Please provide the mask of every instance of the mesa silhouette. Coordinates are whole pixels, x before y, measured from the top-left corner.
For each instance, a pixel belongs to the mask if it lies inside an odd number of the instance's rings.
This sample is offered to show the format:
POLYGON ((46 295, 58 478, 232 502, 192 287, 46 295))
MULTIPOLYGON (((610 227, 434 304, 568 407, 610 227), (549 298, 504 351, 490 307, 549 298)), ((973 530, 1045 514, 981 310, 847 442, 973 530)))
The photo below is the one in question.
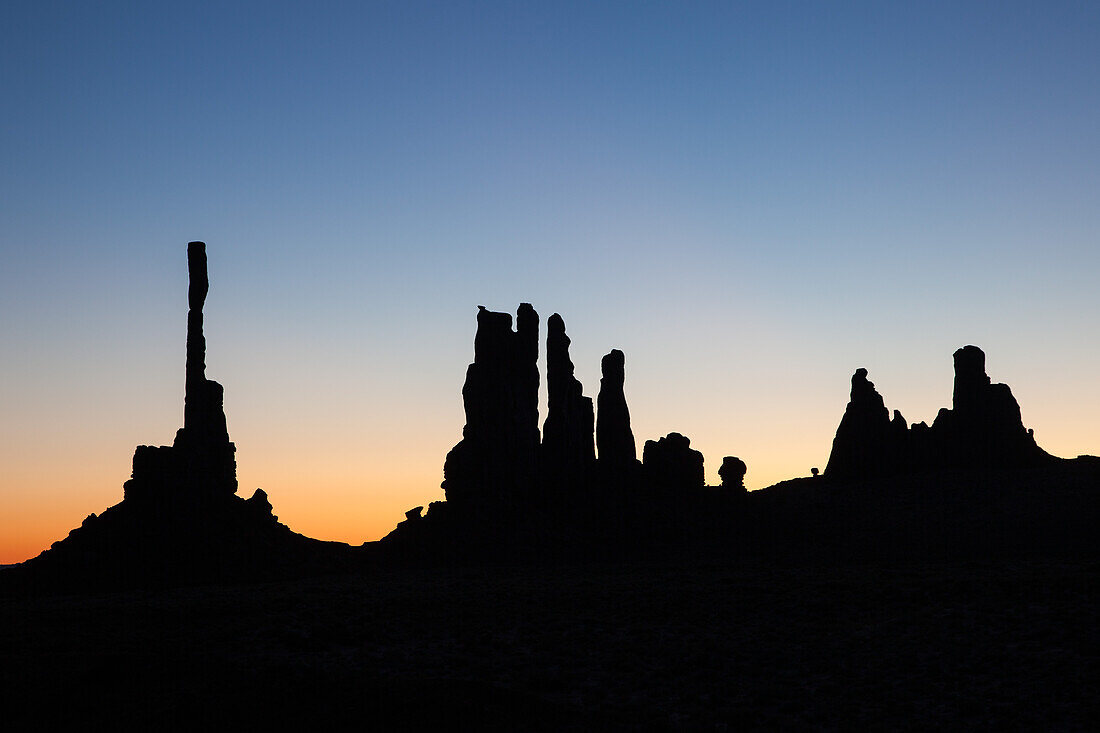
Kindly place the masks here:
POLYGON ((839 424, 824 475, 790 480, 750 494, 745 488, 746 462, 732 455, 722 458, 720 486, 705 486, 703 456, 677 431, 644 443, 639 460, 625 395, 626 357, 615 348, 602 358, 602 377, 595 405, 575 376, 564 319, 556 312, 547 320, 546 347, 548 412, 539 430, 539 316, 531 304, 520 304, 515 317, 478 306, 474 353, 462 391, 466 424, 444 463, 444 500, 413 508, 387 537, 359 548, 305 538, 278 522, 262 489, 246 500, 237 495, 235 445, 229 440, 221 385, 206 377, 202 310, 209 288, 205 244, 192 241, 187 250, 189 275, 184 424, 171 446, 137 446, 122 503, 90 517, 49 550, 2 576, 9 586, 97 588, 281 577, 398 563, 510 562, 527 558, 701 557, 763 562, 1002 557, 1006 555, 1096 555, 1100 459, 1085 456, 1065 461, 1042 450, 1022 421, 1019 406, 1006 385, 991 383, 981 349, 968 345, 956 351, 952 407, 941 409, 933 423, 909 425, 897 411, 891 416, 863 368, 853 374, 850 401, 839 424))

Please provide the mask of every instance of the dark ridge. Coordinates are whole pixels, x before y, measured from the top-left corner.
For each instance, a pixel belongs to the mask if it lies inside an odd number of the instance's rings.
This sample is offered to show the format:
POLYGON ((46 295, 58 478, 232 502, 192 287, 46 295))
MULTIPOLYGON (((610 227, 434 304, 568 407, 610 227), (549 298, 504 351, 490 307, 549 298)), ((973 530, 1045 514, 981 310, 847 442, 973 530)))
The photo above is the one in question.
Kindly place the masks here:
POLYGON ((172 446, 138 446, 122 503, 95 515, 35 559, 3 571, 3 587, 108 588, 287 577, 400 564, 506 563, 535 560, 661 559, 685 557, 741 562, 845 562, 881 559, 942 560, 1022 556, 1100 557, 1100 535, 1093 530, 1100 516, 1100 458, 1058 459, 1041 450, 1022 422, 1019 406, 1006 385, 992 383, 985 371, 985 355, 974 345, 956 351, 952 409, 942 409, 933 424, 908 426, 899 412, 892 415, 862 368, 852 376, 851 398, 838 428, 824 476, 787 481, 760 491, 745 491, 746 461, 726 455, 719 471, 721 486, 705 486, 703 455, 679 432, 645 442, 639 462, 624 391, 625 355, 614 349, 603 358, 597 416, 574 372, 564 320, 556 313, 547 322, 548 414, 539 437, 539 318, 531 304, 520 304, 515 317, 479 306, 473 356, 462 391, 465 420, 461 439, 446 456, 442 486, 446 500, 414 508, 386 538, 355 549, 302 537, 277 521, 266 493, 258 489, 248 501, 236 495, 235 446, 229 439, 220 384, 206 377, 203 309, 209 288, 204 244, 195 241, 188 246, 189 273, 185 418, 172 446))

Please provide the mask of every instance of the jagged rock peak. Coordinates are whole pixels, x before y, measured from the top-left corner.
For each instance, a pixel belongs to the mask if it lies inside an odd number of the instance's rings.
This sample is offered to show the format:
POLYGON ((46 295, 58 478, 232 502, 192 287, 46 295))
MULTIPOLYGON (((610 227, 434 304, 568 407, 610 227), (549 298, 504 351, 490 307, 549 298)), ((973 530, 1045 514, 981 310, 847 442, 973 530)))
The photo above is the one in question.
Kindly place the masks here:
POLYGON ((625 372, 625 357, 622 351, 614 349, 601 359, 602 376, 600 389, 597 400, 596 441, 600 462, 610 466, 618 466, 636 461, 636 446, 630 423, 630 416, 624 392, 625 372))
MULTIPOLYGON (((851 378, 850 400, 836 433, 825 473, 825 477, 834 478, 880 475, 890 472, 899 458, 898 436, 899 424, 892 421, 882 397, 868 378, 868 369, 858 368, 851 378)), ((901 423, 900 432, 905 433, 904 423, 901 423)))

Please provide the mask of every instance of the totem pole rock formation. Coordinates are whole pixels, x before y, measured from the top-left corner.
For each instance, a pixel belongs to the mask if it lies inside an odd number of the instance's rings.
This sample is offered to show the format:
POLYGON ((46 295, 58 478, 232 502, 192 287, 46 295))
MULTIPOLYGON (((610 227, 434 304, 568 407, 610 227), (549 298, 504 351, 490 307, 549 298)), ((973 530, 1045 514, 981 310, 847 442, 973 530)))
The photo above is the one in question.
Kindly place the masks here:
POLYGON ((569 355, 570 338, 566 335, 564 320, 556 312, 548 320, 547 347, 547 373, 548 413, 544 424, 541 458, 544 475, 551 481, 573 481, 582 479, 590 472, 595 460, 593 404, 591 398, 583 396, 581 383, 574 377, 574 366, 569 355))
POLYGON ((954 354, 955 376, 951 409, 941 409, 932 425, 921 423, 908 427, 903 417, 896 410, 890 420, 882 398, 867 379, 867 370, 860 368, 852 377, 851 398, 836 434, 825 476, 832 479, 861 479, 932 469, 990 469, 1035 465, 1056 460, 1036 445, 1032 432, 1023 426, 1019 405, 1006 384, 992 384, 985 370, 985 353, 973 345, 958 349, 954 354))
POLYGON ((178 430, 172 447, 139 446, 134 454, 132 479, 124 485, 126 498, 144 499, 156 498, 158 494, 183 492, 187 496, 212 495, 233 495, 237 491, 235 446, 229 439, 223 405, 223 387, 205 376, 205 342, 202 311, 209 288, 205 243, 190 242, 187 249, 189 278, 186 350, 184 426, 178 430))
POLYGON ((747 471, 747 466, 743 461, 736 457, 730 456, 725 456, 718 472, 722 483, 722 487, 726 489, 730 489, 736 492, 742 493, 747 491, 744 482, 744 477, 747 471))
POLYGON ((462 392, 466 419, 462 440, 446 455, 443 486, 449 503, 457 506, 513 505, 518 494, 530 488, 537 475, 538 443, 538 402, 539 374, 537 365, 539 318, 532 305, 524 303, 518 307, 515 332, 510 314, 493 312, 479 305, 474 361, 468 368, 462 392))
POLYGON ((633 464, 636 460, 636 444, 630 425, 630 416, 624 392, 625 370, 625 358, 622 351, 615 349, 603 357, 601 362, 602 376, 597 400, 596 443, 600 464, 613 471, 633 464))
POLYGON ((322 542, 298 535, 278 522, 266 493, 260 488, 247 500, 237 495, 235 445, 229 440, 220 384, 206 378, 202 310, 209 287, 205 247, 200 241, 188 244, 189 306, 186 345, 184 426, 178 430, 173 446, 138 446, 134 454, 132 477, 124 483, 124 501, 91 516, 50 549, 24 564, 27 577, 60 587, 123 587, 182 582, 205 582, 214 579, 276 577, 302 572, 321 559, 344 561, 347 545, 322 542))
POLYGON ((649 482, 654 486, 660 488, 682 489, 687 488, 693 489, 704 487, 704 462, 702 453, 690 448, 690 439, 678 433, 674 432, 656 441, 646 441, 643 447, 643 471, 649 482))

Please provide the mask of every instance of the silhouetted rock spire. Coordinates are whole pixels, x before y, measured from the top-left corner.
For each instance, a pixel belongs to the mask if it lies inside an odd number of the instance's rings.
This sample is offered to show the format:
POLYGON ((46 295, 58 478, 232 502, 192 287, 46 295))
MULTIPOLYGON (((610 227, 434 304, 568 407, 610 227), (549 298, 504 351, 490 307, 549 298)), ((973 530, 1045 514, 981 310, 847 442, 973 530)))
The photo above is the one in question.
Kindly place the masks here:
POLYGON ((983 399, 983 395, 991 384, 991 379, 986 373, 984 352, 978 346, 968 345, 955 351, 953 355, 954 369, 954 379, 952 405, 957 414, 973 413, 980 410, 983 399))
POLYGON ((596 443, 600 463, 613 470, 633 463, 636 459, 636 444, 630 425, 630 416, 624 392, 625 370, 625 358, 622 351, 614 349, 601 360, 602 377, 597 401, 598 409, 596 427, 596 443))
MULTIPOLYGON (((891 423, 890 415, 881 396, 867 378, 867 369, 859 368, 852 377, 850 399, 834 439, 832 450, 825 472, 827 478, 845 478, 881 475, 896 470, 899 457, 896 432, 896 426, 891 423)), ((900 421, 901 429, 905 432, 905 423, 899 412, 895 414, 895 420, 900 421)))
POLYGON ((575 480, 587 474, 594 464, 595 457, 594 434, 594 412, 591 398, 583 396, 582 384, 574 377, 574 366, 569 355, 570 340, 566 333, 564 321, 556 312, 548 320, 547 345, 547 373, 548 413, 544 425, 541 458, 544 472, 553 479, 575 480))
POLYGON ((223 387, 205 376, 205 338, 203 332, 203 308, 209 288, 205 243, 190 242, 187 249, 189 280, 186 349, 184 427, 178 430, 172 447, 139 446, 134 454, 132 479, 125 484, 127 497, 149 498, 169 492, 188 495, 211 494, 232 495, 237 491, 235 447, 229 439, 223 405, 223 387))
POLYGON ((690 448, 690 439, 678 433, 674 432, 656 441, 646 441, 643 448, 643 470, 650 483, 658 488, 700 488, 704 486, 704 459, 700 452, 690 448))
POLYGON ((516 492, 526 490, 535 478, 538 444, 538 315, 530 304, 521 304, 517 313, 517 331, 512 331, 512 315, 490 311, 479 305, 473 364, 469 365, 463 390, 463 400, 466 417, 462 440, 448 453, 445 463, 443 487, 449 501, 459 505, 498 505, 514 503, 516 492))
POLYGON ((552 482, 581 480, 591 470, 596 457, 594 434, 595 418, 592 407, 592 398, 583 396, 583 388, 573 375, 573 363, 569 356, 569 336, 565 336, 565 321, 556 313, 547 320, 547 420, 542 426, 542 450, 540 455, 544 478, 552 482))
POLYGON ((223 405, 223 386, 205 377, 205 357, 206 345, 203 329, 203 308, 209 287, 205 246, 204 242, 190 242, 188 246, 189 302, 185 376, 185 404, 184 427, 178 431, 174 445, 180 452, 180 458, 196 484, 215 492, 233 494, 237 489, 234 454, 235 448, 229 439, 223 405))
POLYGON ((203 329, 203 309, 209 289, 205 244, 201 242, 189 242, 187 250, 189 279, 185 374, 185 408, 184 427, 203 431, 209 423, 209 401, 206 394, 205 359, 206 344, 203 329))

